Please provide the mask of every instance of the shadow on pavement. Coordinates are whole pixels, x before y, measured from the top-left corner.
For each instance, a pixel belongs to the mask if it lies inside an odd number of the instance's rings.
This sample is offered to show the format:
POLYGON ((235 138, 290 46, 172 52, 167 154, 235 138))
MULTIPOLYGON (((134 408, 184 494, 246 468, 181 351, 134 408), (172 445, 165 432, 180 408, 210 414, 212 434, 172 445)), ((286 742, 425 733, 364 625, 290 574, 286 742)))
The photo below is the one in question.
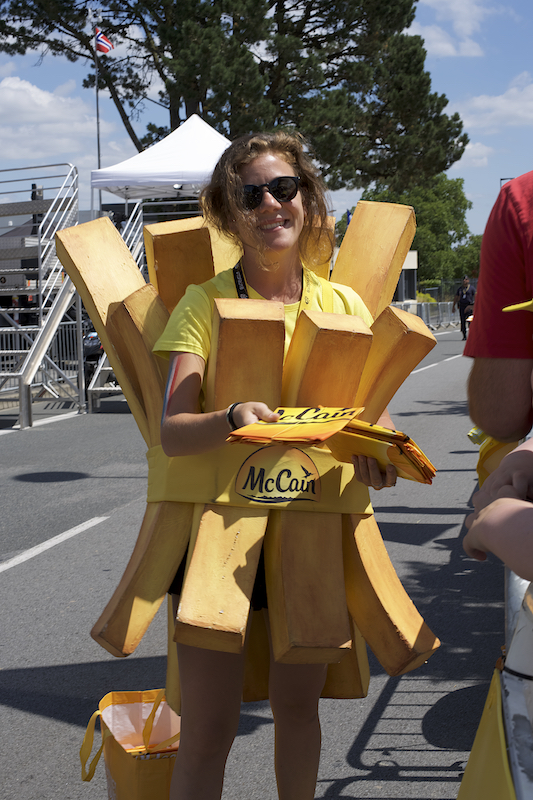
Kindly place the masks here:
MULTIPOLYGON (((437 518, 422 523, 414 525, 379 522, 385 539, 415 544, 430 541, 450 552, 447 563, 436 565, 415 561, 407 562, 404 586, 431 628, 441 640, 441 646, 424 667, 399 678, 386 678, 377 699, 354 740, 346 759, 354 774, 322 781, 328 785, 323 798, 360 799, 362 786, 374 781, 378 792, 371 797, 436 797, 430 786, 450 783, 450 791, 456 791, 479 724, 494 666, 504 643, 504 567, 494 556, 482 563, 468 558, 462 548, 463 529, 459 537, 443 535, 443 525, 437 518), (456 683, 460 688, 454 691, 449 688, 456 683), (427 750, 435 754, 428 759, 427 750)), ((383 670, 371 657, 371 673, 383 675, 383 670)), ((427 516, 438 509, 423 509, 427 516)))
POLYGON ((94 662, 10 670, 1 670, 0 704, 33 714, 84 727, 103 696, 111 691, 138 691, 164 687, 166 675, 166 658, 162 656, 153 658, 117 659, 113 661, 94 662))

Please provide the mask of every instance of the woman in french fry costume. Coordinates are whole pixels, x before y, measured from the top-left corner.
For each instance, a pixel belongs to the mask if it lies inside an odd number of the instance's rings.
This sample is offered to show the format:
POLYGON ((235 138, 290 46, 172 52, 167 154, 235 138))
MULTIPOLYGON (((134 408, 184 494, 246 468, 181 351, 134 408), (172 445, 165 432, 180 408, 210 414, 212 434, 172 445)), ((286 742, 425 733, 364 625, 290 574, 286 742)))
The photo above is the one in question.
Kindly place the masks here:
MULTIPOLYGON (((286 359, 297 320, 302 312, 346 315, 359 318, 361 338, 374 322, 362 299, 350 288, 318 277, 312 270, 313 259, 332 249, 323 184, 299 136, 277 133, 246 136, 236 141, 224 152, 202 197, 202 209, 209 224, 242 244, 242 258, 233 270, 225 270, 202 286, 190 286, 174 311, 153 352, 170 358, 160 442, 165 455, 172 458, 177 470, 202 478, 201 464, 206 464, 207 502, 216 498, 222 472, 233 471, 227 506, 213 504, 195 527, 211 526, 206 546, 217 547, 217 535, 250 538, 240 589, 245 609, 262 610, 270 638, 269 697, 275 724, 275 769, 280 800, 313 800, 321 742, 317 703, 326 683, 327 663, 340 659, 342 648, 349 648, 351 635, 347 612, 348 634, 337 632, 338 643, 326 643, 338 656, 305 654, 305 642, 288 641, 283 658, 270 630, 276 580, 276 553, 261 549, 264 537, 278 543, 306 533, 312 542, 314 522, 319 538, 331 520, 336 538, 340 509, 350 514, 371 514, 367 485, 379 489, 396 484, 396 469, 390 464, 383 473, 375 460, 354 456, 355 476, 352 465, 338 463, 325 448, 249 447, 225 444, 232 431, 258 421, 273 422, 284 390, 277 397, 272 360, 286 359), (224 333, 236 318, 251 320, 250 331, 263 320, 270 324, 263 337, 264 377, 257 378, 250 364, 239 363, 242 341, 235 337, 229 355, 224 356, 224 333), (233 384, 227 370, 250 372, 250 385, 220 407, 220 398, 233 384), (217 328, 217 365, 212 354, 215 319, 217 328), (233 365, 220 375, 223 363, 233 365), (224 517, 217 528, 217 513, 224 517)), ((178 613, 177 645, 181 691, 181 739, 171 787, 170 800, 214 800, 221 797, 225 763, 237 730, 245 670, 246 626, 243 635, 244 645, 214 644, 207 634, 203 640, 188 636, 196 607, 190 610, 184 588, 198 576, 206 597, 211 590, 209 568, 202 570, 200 539, 194 544, 195 522, 189 551, 171 587, 178 613)), ((394 428, 386 411, 378 423, 394 428)), ((292 405, 306 405, 296 391, 292 405)), ((222 621, 232 609, 218 609, 222 621)), ((231 578, 219 573, 213 581, 231 578)), ((327 574, 328 563, 320 565, 327 574)))

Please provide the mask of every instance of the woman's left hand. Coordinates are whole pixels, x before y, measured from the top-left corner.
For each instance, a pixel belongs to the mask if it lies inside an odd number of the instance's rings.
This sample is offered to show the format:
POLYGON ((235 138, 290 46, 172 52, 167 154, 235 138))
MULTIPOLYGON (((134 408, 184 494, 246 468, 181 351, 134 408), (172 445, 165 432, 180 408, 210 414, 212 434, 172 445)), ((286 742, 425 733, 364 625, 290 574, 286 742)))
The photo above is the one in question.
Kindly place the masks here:
POLYGON ((392 487, 396 484, 397 478, 397 472, 393 464, 388 464, 385 473, 381 472, 377 459, 359 455, 353 455, 352 460, 357 480, 369 487, 379 490, 392 487))

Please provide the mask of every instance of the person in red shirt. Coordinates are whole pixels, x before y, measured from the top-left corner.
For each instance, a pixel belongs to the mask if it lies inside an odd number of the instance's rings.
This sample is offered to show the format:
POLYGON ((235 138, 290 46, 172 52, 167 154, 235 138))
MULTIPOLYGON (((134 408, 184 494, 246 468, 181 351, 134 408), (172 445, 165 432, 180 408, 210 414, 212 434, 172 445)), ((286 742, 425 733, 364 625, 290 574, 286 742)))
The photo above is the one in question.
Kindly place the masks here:
POLYGON ((468 384, 470 417, 485 433, 502 442, 518 441, 528 433, 533 423, 533 396, 531 384, 533 365, 533 314, 528 311, 502 312, 503 307, 533 299, 533 171, 507 182, 501 189, 488 221, 482 241, 481 258, 474 317, 463 355, 475 358, 468 384))

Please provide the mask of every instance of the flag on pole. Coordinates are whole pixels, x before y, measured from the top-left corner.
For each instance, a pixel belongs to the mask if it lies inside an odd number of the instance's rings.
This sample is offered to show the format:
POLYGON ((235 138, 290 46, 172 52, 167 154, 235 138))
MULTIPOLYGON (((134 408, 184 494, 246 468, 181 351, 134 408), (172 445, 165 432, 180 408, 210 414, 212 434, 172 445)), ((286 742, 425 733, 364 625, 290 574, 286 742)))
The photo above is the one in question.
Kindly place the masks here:
POLYGON ((100 30, 97 26, 95 29, 95 49, 100 52, 107 53, 114 49, 114 45, 110 41, 100 30))

